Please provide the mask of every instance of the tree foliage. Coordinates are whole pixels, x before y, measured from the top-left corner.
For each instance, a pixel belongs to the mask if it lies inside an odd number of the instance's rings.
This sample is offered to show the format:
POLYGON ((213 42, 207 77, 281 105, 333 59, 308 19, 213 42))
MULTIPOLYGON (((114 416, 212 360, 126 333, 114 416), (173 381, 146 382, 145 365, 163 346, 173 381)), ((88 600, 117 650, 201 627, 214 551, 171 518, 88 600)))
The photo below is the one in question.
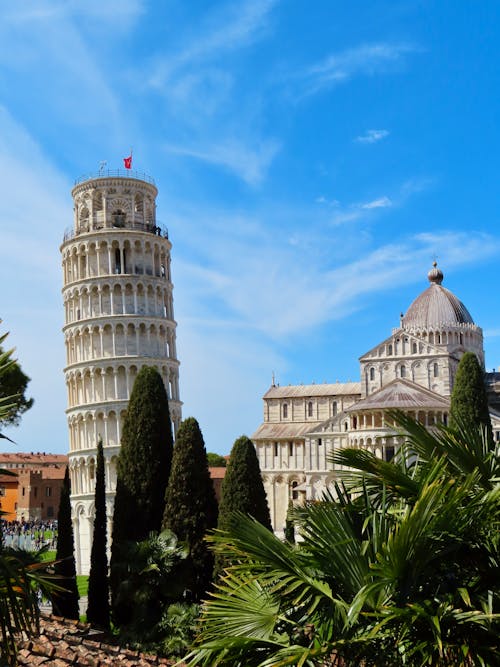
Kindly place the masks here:
POLYGON ((485 426, 492 441, 492 428, 489 413, 484 374, 475 354, 467 351, 460 360, 457 370, 451 396, 450 415, 450 427, 471 425, 475 429, 485 426))
POLYGON ((209 467, 226 467, 227 463, 225 457, 221 455, 216 453, 208 452, 207 455, 207 459, 209 467))
POLYGON ((114 508, 110 573, 110 580, 114 619, 118 625, 127 622, 127 616, 130 611, 120 610, 115 606, 118 583, 116 571, 123 556, 121 552, 122 545, 131 542, 138 542, 148 538, 151 532, 158 532, 161 526, 165 502, 165 494, 171 466, 173 442, 167 395, 161 376, 155 368, 145 366, 139 372, 134 383, 125 418, 117 467, 117 482, 114 508))
POLYGON ((107 543, 106 510, 105 475, 104 457, 102 439, 99 439, 97 450, 95 495, 95 512, 88 594, 87 621, 93 626, 107 630, 110 626, 109 589, 108 578, 107 543))
POLYGON ((222 483, 222 493, 219 509, 218 528, 223 530, 229 528, 232 515, 236 512, 250 515, 271 531, 272 529, 268 503, 262 480, 260 468, 254 445, 248 437, 244 435, 236 440, 232 448, 225 476, 222 483))
MULTIPOLYGON (((6 368, 0 377, 0 401, 9 397, 9 405, 8 409, 4 411, 0 419, 0 423, 7 425, 17 425, 22 414, 32 407, 34 400, 25 396, 30 377, 26 376, 17 362, 11 360, 8 368, 6 368)), ((0 356, 6 353, 0 345, 0 356)))
POLYGON ((58 534, 55 566, 54 570, 59 584, 64 590, 55 591, 52 596, 53 613, 57 616, 79 620, 79 597, 76 579, 76 570, 74 554, 74 543, 73 528, 71 519, 70 486, 69 471, 67 466, 62 487, 58 515, 58 534))
POLYGON ((202 434, 197 421, 191 417, 182 422, 177 434, 172 463, 172 468, 166 495, 166 503, 163 523, 163 527, 172 530, 187 547, 189 554, 187 561, 189 570, 184 587, 191 592, 195 600, 201 599, 211 582, 213 567, 213 555, 204 540, 207 531, 215 527, 217 520, 217 503, 212 482, 209 474, 205 447, 202 434))
POLYGON ((295 546, 282 542, 252 518, 241 515, 228 532, 215 534, 212 539, 218 552, 234 561, 210 600, 204 604, 200 640, 187 659, 189 667, 196 665, 227 667, 268 667, 280 665, 394 667, 468 667, 497 664, 500 646, 500 607, 498 577, 500 569, 500 454, 490 449, 485 429, 467 430, 441 428, 434 434, 402 414, 394 415, 408 435, 408 443, 390 464, 363 450, 340 450, 334 457, 335 464, 351 468, 330 498, 295 510, 294 515, 302 540, 295 546))
POLYGON ((166 530, 158 535, 152 533, 147 539, 140 542, 128 542, 123 547, 124 557, 119 565, 119 585, 117 591, 117 605, 130 607, 131 611, 127 624, 121 627, 119 636, 120 642, 145 651, 166 655, 178 654, 187 648, 186 642, 193 639, 195 633, 188 631, 188 625, 193 626, 193 618, 194 612, 192 608, 178 603, 182 598, 187 565, 186 560, 188 552, 171 531, 166 530), (174 618, 182 617, 185 610, 191 621, 182 620, 182 628, 175 628, 172 622, 174 618))

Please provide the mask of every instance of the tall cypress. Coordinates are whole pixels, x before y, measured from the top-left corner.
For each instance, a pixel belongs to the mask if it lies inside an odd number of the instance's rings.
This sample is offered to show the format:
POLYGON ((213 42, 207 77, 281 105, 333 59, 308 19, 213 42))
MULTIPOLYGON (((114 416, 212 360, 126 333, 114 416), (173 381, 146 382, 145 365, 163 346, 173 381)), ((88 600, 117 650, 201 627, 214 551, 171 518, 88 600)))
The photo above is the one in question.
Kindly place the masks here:
MULTIPOLYGON (((260 468, 255 448, 252 442, 247 436, 243 435, 234 442, 222 484, 218 523, 217 528, 221 530, 227 530, 230 526, 232 518, 235 512, 239 512, 250 515, 271 531, 272 527, 267 499, 262 480, 260 468)), ((216 556, 216 573, 221 575, 225 562, 223 557, 216 556)))
POLYGON ((58 515, 58 534, 56 555, 55 574, 58 579, 57 583, 65 590, 54 591, 52 597, 52 608, 55 615, 70 619, 79 619, 79 596, 76 579, 76 570, 74 554, 74 539, 71 515, 69 470, 66 466, 65 476, 62 485, 58 515))
POLYGON ((117 481, 114 507, 110 572, 110 585, 115 623, 122 624, 127 622, 126 615, 121 615, 114 605, 121 577, 120 570, 123 566, 123 544, 129 541, 141 541, 149 537, 150 532, 158 532, 161 526, 165 502, 165 494, 171 467, 173 442, 167 395, 161 376, 155 368, 146 366, 139 371, 135 380, 124 421, 117 467, 117 481))
POLYGON ((484 374, 475 354, 467 351, 462 357, 459 363, 451 396, 450 415, 450 426, 454 427, 460 425, 474 427, 486 427, 489 441, 493 440, 487 397, 484 374))
POLYGON ((110 617, 107 550, 105 476, 104 457, 102 439, 99 439, 97 450, 95 495, 95 514, 88 593, 87 621, 93 626, 107 630, 110 626, 110 617))
POLYGON ((217 522, 217 503, 213 486, 208 469, 207 458, 203 437, 197 421, 192 417, 183 421, 178 431, 173 456, 171 473, 166 495, 166 504, 163 522, 163 527, 172 530, 180 541, 184 542, 189 550, 185 588, 190 591, 195 600, 201 599, 211 582, 213 567, 213 555, 204 540, 206 533, 215 527, 217 522))
POLYGON ((237 511, 250 515, 271 531, 272 529, 270 515, 266 494, 264 488, 259 464, 254 445, 248 437, 244 435, 236 440, 232 448, 224 479, 222 483, 221 498, 219 510, 218 528, 225 529, 229 528, 231 515, 237 511))

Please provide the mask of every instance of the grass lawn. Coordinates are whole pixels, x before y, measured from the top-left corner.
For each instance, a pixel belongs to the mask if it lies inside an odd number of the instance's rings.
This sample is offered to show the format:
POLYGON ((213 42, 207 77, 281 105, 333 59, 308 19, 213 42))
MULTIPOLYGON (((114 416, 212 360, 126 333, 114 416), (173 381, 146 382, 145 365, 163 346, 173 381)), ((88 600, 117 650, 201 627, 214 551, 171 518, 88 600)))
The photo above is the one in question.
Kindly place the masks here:
POLYGON ((47 551, 41 554, 41 558, 42 562, 51 561, 55 560, 56 556, 56 551, 47 551))
POLYGON ((80 597, 85 596, 87 596, 88 590, 88 582, 89 576, 87 575, 77 575, 77 584, 78 590, 80 597))

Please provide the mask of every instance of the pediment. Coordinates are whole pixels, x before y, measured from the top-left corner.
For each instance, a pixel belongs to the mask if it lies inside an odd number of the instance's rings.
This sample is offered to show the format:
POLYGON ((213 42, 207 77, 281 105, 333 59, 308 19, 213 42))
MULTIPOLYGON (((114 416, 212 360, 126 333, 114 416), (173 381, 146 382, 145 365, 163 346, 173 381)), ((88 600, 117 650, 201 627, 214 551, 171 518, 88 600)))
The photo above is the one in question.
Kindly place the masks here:
POLYGON ((395 379, 363 399, 346 409, 346 412, 356 412, 362 410, 387 410, 391 409, 410 410, 428 409, 437 410, 449 410, 449 401, 438 394, 406 379, 395 379))

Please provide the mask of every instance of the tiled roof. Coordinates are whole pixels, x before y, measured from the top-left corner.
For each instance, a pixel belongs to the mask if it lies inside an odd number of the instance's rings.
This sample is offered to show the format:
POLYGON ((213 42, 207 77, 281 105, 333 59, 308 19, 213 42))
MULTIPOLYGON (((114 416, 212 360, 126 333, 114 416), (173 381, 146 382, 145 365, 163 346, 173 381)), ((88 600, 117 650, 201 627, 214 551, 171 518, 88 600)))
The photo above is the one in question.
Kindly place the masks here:
POLYGON ((346 409, 346 412, 357 412, 362 410, 379 409, 430 409, 449 410, 449 401, 441 396, 414 383, 403 379, 399 379, 393 381, 364 399, 346 409))
POLYGON ((44 615, 41 619, 39 636, 19 642, 18 663, 19 667, 64 667, 69 664, 75 667, 109 667, 118 665, 122 667, 154 667, 174 665, 177 661, 145 654, 107 643, 103 641, 104 637, 103 633, 91 629, 89 625, 75 621, 44 615))
POLYGON ((300 385, 276 386, 271 386, 264 395, 263 399, 272 398, 320 397, 327 396, 332 397, 340 395, 353 395, 361 393, 361 386, 359 382, 349 382, 345 383, 332 383, 300 385))
POLYGON ((312 421, 307 423, 302 422, 276 423, 267 422, 263 423, 251 437, 252 440, 258 440, 263 438, 284 439, 292 439, 297 437, 301 437, 305 434, 315 429, 322 422, 318 421, 312 421))
POLYGON ((67 455, 57 454, 35 453, 0 453, 0 466, 4 463, 17 463, 22 464, 31 463, 56 464, 56 463, 65 465, 68 464, 69 459, 67 455))

